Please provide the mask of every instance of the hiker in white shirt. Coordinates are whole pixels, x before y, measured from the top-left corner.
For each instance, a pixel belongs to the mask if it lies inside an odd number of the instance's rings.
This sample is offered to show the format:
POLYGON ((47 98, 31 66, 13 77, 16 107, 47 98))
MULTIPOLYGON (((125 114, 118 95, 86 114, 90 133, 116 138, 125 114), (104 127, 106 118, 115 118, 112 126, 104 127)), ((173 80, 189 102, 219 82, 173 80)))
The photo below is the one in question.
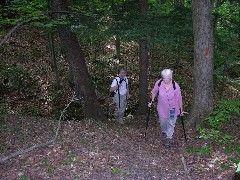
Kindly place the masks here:
POLYGON ((121 67, 118 72, 118 76, 115 77, 112 82, 110 89, 111 96, 115 104, 115 114, 114 114, 117 121, 121 124, 123 124, 123 119, 126 108, 127 102, 127 98, 131 97, 130 96, 129 92, 128 79, 126 75, 126 71, 125 68, 121 67))

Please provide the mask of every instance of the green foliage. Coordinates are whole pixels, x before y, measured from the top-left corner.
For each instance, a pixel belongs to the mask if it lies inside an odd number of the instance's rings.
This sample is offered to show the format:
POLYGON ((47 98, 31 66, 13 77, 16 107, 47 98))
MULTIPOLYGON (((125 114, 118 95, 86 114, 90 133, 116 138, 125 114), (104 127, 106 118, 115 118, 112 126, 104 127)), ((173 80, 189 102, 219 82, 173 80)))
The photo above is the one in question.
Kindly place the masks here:
POLYGON ((5 26, 14 25, 18 23, 31 18, 38 19, 43 19, 47 18, 43 11, 46 10, 47 5, 47 1, 45 0, 26 0, 22 1, 18 0, 13 0, 15 1, 8 1, 6 6, 4 6, 0 7, 0 25, 5 26))
POLYGON ((200 149, 194 148, 195 147, 190 147, 186 148, 187 153, 188 152, 192 152, 196 153, 196 155, 200 156, 206 154, 211 154, 211 147, 208 145, 202 145, 200 149))
POLYGON ((121 170, 120 169, 116 167, 112 167, 111 169, 113 173, 117 174, 121 173, 121 170))
POLYGON ((0 78, 2 82, 1 81, 0 92, 1 90, 3 94, 7 92, 5 91, 14 91, 16 90, 19 94, 20 92, 25 93, 29 93, 33 87, 34 88, 36 86, 36 82, 33 80, 32 79, 30 73, 26 70, 18 66, 10 65, 4 65, 0 64, 1 67, 0 72, 0 78))
POLYGON ((21 175, 20 178, 20 180, 28 180, 28 177, 24 175, 21 175))
POLYGON ((210 128, 200 128, 199 130, 200 134, 200 138, 205 139, 211 139, 215 141, 220 144, 232 144, 233 140, 233 137, 229 135, 225 134, 224 135, 221 131, 222 127, 221 128, 222 124, 223 123, 227 121, 228 122, 231 120, 237 118, 235 117, 240 117, 240 101, 238 100, 223 100, 219 102, 217 107, 214 109, 210 115, 205 121, 209 127, 210 128))
POLYGON ((240 154, 240 145, 239 143, 236 147, 238 153, 240 154))
MULTIPOLYGON (((219 148, 223 148, 224 146, 225 153, 233 152, 234 151, 240 153, 240 151, 239 144, 234 144, 234 138, 232 135, 226 134, 222 131, 222 125, 225 124, 226 126, 226 121, 229 125, 231 124, 231 120, 235 120, 239 121, 240 113, 240 100, 221 100, 218 104, 218 106, 214 109, 210 115, 205 121, 208 126, 208 128, 200 128, 199 131, 200 135, 199 138, 206 140, 212 140, 209 142, 215 142, 218 144, 219 148)), ((227 162, 219 162, 219 165, 223 168, 227 169, 231 167, 232 167, 232 163, 236 163, 236 165, 239 161, 239 158, 235 157, 231 157, 227 162)), ((192 152, 202 153, 203 152, 207 152, 212 148, 209 146, 196 151, 192 150, 192 152)))
POLYGON ((209 124, 210 128, 219 129, 221 129, 220 123, 226 121, 230 121, 232 118, 237 116, 238 118, 240 115, 240 100, 221 100, 220 102, 219 100, 218 106, 214 109, 210 115, 205 121, 209 124))
POLYGON ((70 22, 71 30, 77 33, 81 38, 81 42, 98 42, 118 34, 121 40, 126 41, 145 39, 150 43, 158 43, 162 44, 166 43, 171 45, 176 44, 176 40, 178 40, 180 35, 182 44, 184 44, 185 37, 192 37, 191 12, 189 7, 174 7, 169 3, 164 4, 165 9, 160 9, 158 15, 156 15, 155 6, 154 2, 149 2, 149 11, 148 16, 144 17, 140 15, 139 1, 120 1, 110 2, 100 1, 99 3, 76 1, 80 4, 75 3, 75 4, 72 8, 73 13, 68 18, 70 22))
POLYGON ((239 30, 240 18, 239 13, 240 9, 239 2, 238 3, 236 2, 226 1, 220 6, 216 6, 218 7, 213 8, 214 21, 215 33, 214 31, 215 37, 215 58, 214 62, 215 66, 215 73, 220 74, 224 73, 228 75, 231 75, 232 70, 236 67, 239 60, 239 55, 240 51, 239 46, 239 30), (228 45, 231 44, 231 46, 228 45))
POLYGON ((59 26, 64 26, 69 25, 69 20, 68 22, 67 17, 64 13, 59 19, 52 19, 48 12, 49 10, 49 2, 46 0, 26 0, 22 1, 18 0, 13 0, 15 1, 9 1, 6 6, 0 6, 0 32, 1 34, 5 33, 5 29, 8 27, 12 27, 21 22, 30 22, 31 27, 32 26, 44 28, 52 30, 54 30, 59 26))
POLYGON ((74 157, 72 156, 68 156, 68 161, 69 163, 73 163, 74 161, 74 157))
POLYGON ((229 157, 228 160, 236 164, 239 164, 240 162, 240 158, 238 157, 229 157))
POLYGON ((199 129, 200 133, 200 138, 205 139, 209 139, 213 137, 216 139, 218 139, 220 135, 220 131, 214 129, 210 129, 210 130, 203 128, 201 128, 199 129))
POLYGON ((9 149, 10 147, 6 145, 2 145, 0 148, 0 152, 3 153, 9 149))

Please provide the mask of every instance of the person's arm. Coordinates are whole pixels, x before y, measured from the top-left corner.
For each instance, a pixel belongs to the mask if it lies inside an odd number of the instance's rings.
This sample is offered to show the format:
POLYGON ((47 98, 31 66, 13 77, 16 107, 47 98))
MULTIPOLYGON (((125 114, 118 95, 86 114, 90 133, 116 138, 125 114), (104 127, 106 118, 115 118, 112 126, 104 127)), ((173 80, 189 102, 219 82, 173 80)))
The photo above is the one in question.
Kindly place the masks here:
POLYGON ((151 99, 152 104, 154 102, 157 95, 157 94, 152 93, 151 98, 151 99))
POLYGON ((183 115, 183 103, 182 99, 181 90, 179 85, 177 85, 178 89, 177 87, 177 96, 179 103, 180 111, 180 115, 183 115))
POLYGON ((151 98, 151 102, 149 102, 148 107, 150 108, 154 102, 155 98, 156 98, 157 94, 152 93, 151 98))
POLYGON ((118 85, 120 89, 121 84, 120 87, 118 84, 112 87, 110 87, 110 92, 112 92, 118 89, 118 85))
POLYGON ((156 97, 159 90, 159 89, 158 85, 159 81, 157 81, 154 86, 154 87, 151 92, 151 102, 149 102, 148 107, 150 108, 154 102, 156 97))
POLYGON ((121 84, 118 84, 117 79, 115 78, 112 83, 110 87, 110 92, 112 92, 116 90, 121 87, 121 84))

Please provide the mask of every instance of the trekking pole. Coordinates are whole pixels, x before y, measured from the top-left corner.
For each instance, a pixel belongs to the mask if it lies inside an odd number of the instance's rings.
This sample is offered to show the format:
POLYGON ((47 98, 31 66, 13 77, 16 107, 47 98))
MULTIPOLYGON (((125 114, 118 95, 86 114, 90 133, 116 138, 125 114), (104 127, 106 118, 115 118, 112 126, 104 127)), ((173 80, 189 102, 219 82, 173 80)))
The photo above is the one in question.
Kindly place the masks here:
POLYGON ((125 79, 120 79, 118 87, 118 91, 119 101, 119 110, 120 108, 120 90, 119 86, 123 81, 125 79))
MULTIPOLYGON (((183 117, 183 115, 181 116, 180 114, 181 118, 181 121, 184 133, 185 142, 186 140, 187 142, 187 138, 185 128, 183 117)), ((183 112, 183 114, 190 114, 187 112, 183 112)))
POLYGON ((148 126, 150 118, 151 107, 148 107, 148 110, 146 118, 146 127, 144 136, 146 137, 148 126))
POLYGON ((119 110, 120 108, 120 96, 119 85, 118 86, 118 90, 119 102, 119 110))

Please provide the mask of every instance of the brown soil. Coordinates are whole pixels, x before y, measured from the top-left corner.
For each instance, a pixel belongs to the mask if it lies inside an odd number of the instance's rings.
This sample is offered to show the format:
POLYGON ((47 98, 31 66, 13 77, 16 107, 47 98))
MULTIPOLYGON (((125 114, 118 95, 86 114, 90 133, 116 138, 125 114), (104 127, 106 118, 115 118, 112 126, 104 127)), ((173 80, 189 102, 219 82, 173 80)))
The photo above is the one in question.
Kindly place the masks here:
MULTIPOLYGON (((226 167, 220 166, 220 162, 226 162, 227 158, 235 154, 231 153, 227 155, 220 148, 212 149, 210 154, 197 155, 195 152, 187 152, 186 149, 192 147, 200 147, 201 145, 211 143, 197 138, 198 134, 189 129, 187 132, 189 141, 185 142, 180 121, 176 124, 174 139, 174 148, 166 149, 162 144, 160 138, 160 131, 156 116, 152 115, 146 137, 144 137, 145 127, 144 119, 134 119, 127 117, 124 125, 118 125, 112 119, 107 123, 103 123, 88 121, 63 121, 60 131, 60 135, 55 143, 47 147, 36 149, 28 153, 19 156, 0 164, 0 179, 98 179, 135 179, 188 179, 180 156, 184 156, 190 177, 195 180, 200 179, 231 179, 236 166, 226 167)), ((9 116, 4 118, 1 128, 1 158, 23 148, 49 140, 53 137, 57 122, 49 119, 28 117, 9 116)), ((240 134, 237 134, 236 141, 240 134)))

